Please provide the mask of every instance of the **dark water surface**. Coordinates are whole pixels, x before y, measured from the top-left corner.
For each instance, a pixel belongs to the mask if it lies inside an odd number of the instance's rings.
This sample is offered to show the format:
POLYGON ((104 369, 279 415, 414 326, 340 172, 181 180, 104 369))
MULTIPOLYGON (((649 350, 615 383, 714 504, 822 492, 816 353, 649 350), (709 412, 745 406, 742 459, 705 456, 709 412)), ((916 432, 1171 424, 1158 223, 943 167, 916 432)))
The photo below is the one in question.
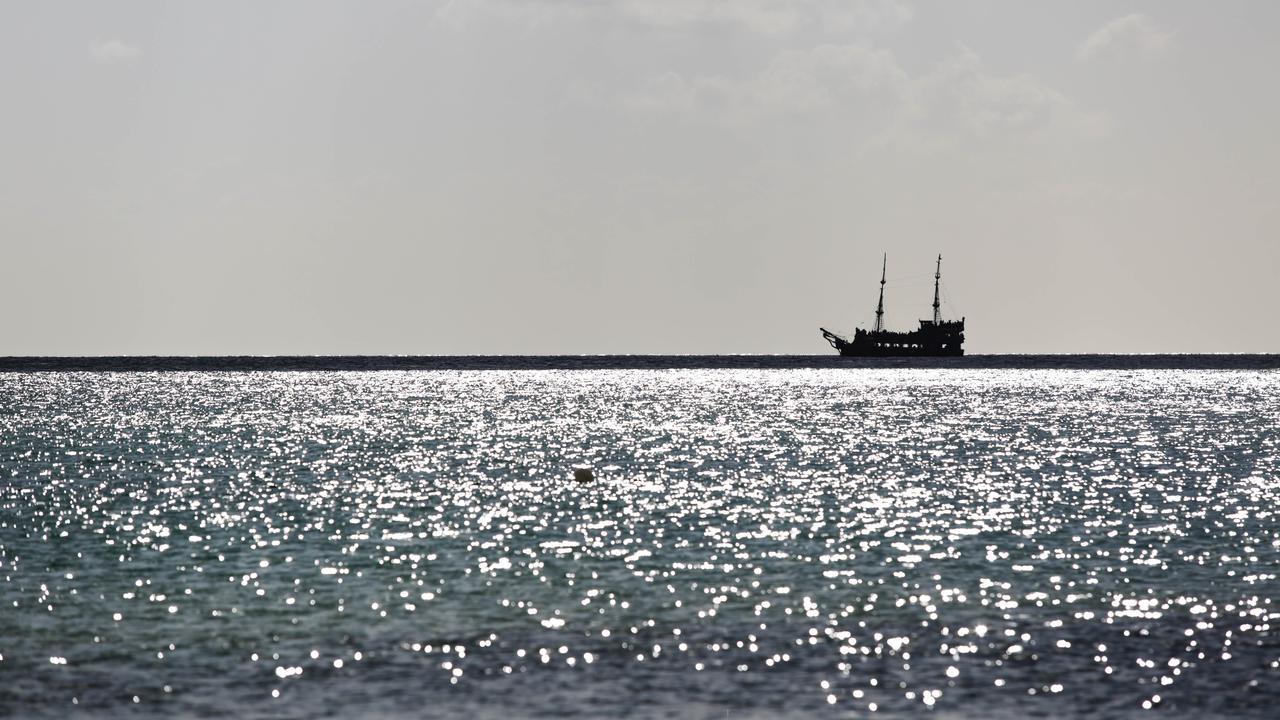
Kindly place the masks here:
MULTIPOLYGON (((1147 356, 1134 360, 1013 360, 979 356, 892 369, 831 357, 787 359, 800 369, 708 369, 668 362, 677 369, 325 371, 325 362, 371 359, 288 359, 313 372, 237 371, 282 359, 230 359, 219 372, 69 372, 66 358, 33 372, 0 373, 0 715, 19 717, 920 717, 1273 717, 1280 704, 1280 514, 1280 374, 1272 356, 1147 356), (570 481, 578 465, 594 467, 596 483, 570 481)), ((194 359, 131 359, 173 369, 194 359)), ((0 365, 14 371, 42 361, 7 359, 0 365)))
POLYGON ((758 369, 938 368, 963 369, 1280 369, 1280 354, 1159 354, 1137 355, 1076 354, 1040 355, 1011 354, 929 358, 917 357, 847 358, 830 353, 818 355, 593 355, 417 356, 118 356, 96 357, 0 357, 0 371, 291 371, 443 370, 758 369))

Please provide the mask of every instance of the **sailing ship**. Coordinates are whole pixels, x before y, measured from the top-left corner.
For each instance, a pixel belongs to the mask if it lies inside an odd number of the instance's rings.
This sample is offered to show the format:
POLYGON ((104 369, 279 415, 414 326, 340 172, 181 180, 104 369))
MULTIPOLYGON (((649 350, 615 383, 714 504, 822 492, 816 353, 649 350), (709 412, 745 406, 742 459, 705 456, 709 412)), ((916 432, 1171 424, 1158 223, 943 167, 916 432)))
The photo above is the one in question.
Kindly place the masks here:
POLYGON ((882 261, 882 273, 875 325, 871 331, 857 328, 852 339, 847 339, 820 327, 822 335, 841 356, 865 357, 872 356, 960 356, 964 354, 963 348, 965 319, 944 321, 941 316, 939 291, 941 255, 937 258, 933 304, 933 316, 931 320, 920 320, 919 329, 907 331, 887 331, 883 325, 885 273, 887 266, 887 253, 882 261))

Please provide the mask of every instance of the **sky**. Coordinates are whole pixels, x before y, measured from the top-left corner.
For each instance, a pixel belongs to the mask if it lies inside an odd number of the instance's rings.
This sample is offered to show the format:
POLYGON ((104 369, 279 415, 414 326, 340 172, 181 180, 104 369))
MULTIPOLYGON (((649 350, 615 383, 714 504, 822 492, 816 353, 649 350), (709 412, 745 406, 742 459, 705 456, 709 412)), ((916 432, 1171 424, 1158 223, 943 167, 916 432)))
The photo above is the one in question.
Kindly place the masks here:
POLYGON ((966 317, 969 353, 1280 352, 1280 201, 1279 3, 968 0, 554 0, 95 2, 0 2, 0 355, 827 353, 818 326, 846 332, 873 324, 882 253, 887 253, 886 326, 904 330, 931 316, 933 259, 942 254, 944 315, 966 317))

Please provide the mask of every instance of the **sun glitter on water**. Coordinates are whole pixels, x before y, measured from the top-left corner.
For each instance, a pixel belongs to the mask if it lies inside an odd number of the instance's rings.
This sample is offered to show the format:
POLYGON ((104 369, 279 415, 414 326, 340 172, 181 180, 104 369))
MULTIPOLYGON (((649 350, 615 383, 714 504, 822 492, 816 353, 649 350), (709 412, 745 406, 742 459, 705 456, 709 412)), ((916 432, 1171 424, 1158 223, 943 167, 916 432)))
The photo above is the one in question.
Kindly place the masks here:
POLYGON ((825 717, 836 711, 910 717, 931 709, 961 716, 1216 715, 1266 717, 1279 699, 1274 602, 1280 543, 1276 514, 1280 376, 1263 371, 709 371, 86 374, 0 376, 0 714, 43 716, 83 714, 288 716, 456 714, 559 717, 569 707, 593 715, 721 717, 726 713, 825 717), (576 467, 592 467, 592 482, 574 482, 576 467))

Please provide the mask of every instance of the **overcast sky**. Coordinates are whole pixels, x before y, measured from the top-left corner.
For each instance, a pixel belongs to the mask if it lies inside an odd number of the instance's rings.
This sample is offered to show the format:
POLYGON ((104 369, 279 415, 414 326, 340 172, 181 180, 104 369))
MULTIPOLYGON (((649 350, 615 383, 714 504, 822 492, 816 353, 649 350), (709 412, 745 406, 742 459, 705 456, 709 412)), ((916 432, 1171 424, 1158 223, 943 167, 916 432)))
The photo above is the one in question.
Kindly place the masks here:
POLYGON ((1280 2, 913 2, 905 0, 459 0, 444 2, 220 2, 0 2, 0 354, 118 354, 825 353, 818 326, 847 331, 873 322, 881 253, 889 253, 886 324, 904 329, 930 315, 932 259, 942 252, 946 314, 967 316, 969 352, 1279 352, 1280 304, 1280 2))

